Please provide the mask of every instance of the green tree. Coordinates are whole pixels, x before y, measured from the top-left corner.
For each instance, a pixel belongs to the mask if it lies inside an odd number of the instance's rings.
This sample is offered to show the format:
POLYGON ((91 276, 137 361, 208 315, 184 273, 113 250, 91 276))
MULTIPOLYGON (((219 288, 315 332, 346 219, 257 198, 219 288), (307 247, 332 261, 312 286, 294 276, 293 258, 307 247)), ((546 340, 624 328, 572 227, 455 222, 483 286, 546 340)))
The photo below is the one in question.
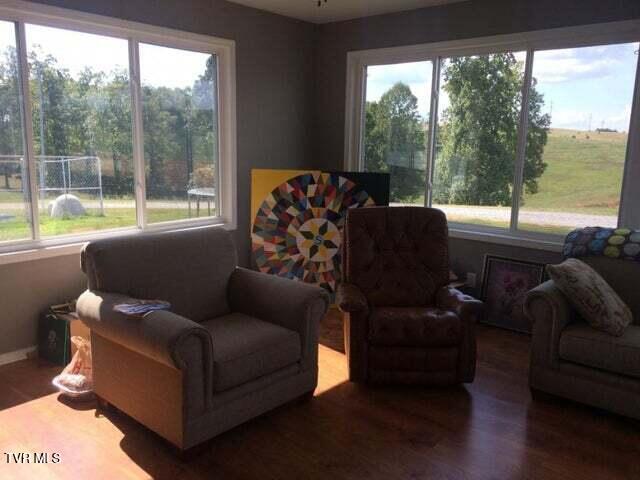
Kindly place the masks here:
MULTIPOLYGON (((443 71, 444 83, 443 88, 448 95, 450 104, 444 113, 438 137, 439 145, 435 174, 434 203, 480 205, 511 205, 515 159, 523 77, 522 64, 510 53, 490 55, 452 58, 446 64, 443 71)), ((543 97, 535 88, 535 81, 530 92, 528 129, 524 171, 524 183, 526 192, 535 193, 538 187, 537 180, 546 168, 542 155, 550 123, 550 116, 542 113, 543 97)))
POLYGON ((94 93, 92 114, 90 120, 90 131, 94 133, 92 141, 96 153, 103 160, 111 160, 113 173, 113 179, 105 178, 110 194, 120 195, 131 194, 133 190, 132 141, 132 127, 130 91, 128 72, 124 70, 111 72, 111 78, 101 84, 98 92, 94 93))
POLYGON ((213 54, 207 60, 204 74, 195 82, 193 89, 191 127, 190 131, 194 161, 194 169, 201 168, 210 168, 213 176, 212 161, 217 164, 218 150, 218 119, 216 114, 217 110, 217 57, 213 54))
MULTIPOLYGON (((36 155, 69 156, 99 156, 102 161, 102 179, 106 195, 131 195, 133 191, 131 99, 128 73, 125 69, 109 72, 95 71, 89 68, 73 75, 53 56, 44 54, 41 48, 37 47, 28 53, 31 74, 29 79, 33 110, 34 144, 36 155)), ((216 56, 210 56, 201 74, 191 87, 171 88, 143 85, 144 150, 146 163, 148 192, 151 197, 184 196, 193 171, 205 168, 199 175, 212 185, 213 163, 217 155, 216 56)), ((0 57, 0 155, 21 155, 23 142, 15 50, 7 47, 0 57)), ((4 188, 9 188, 21 172, 17 171, 18 161, 0 163, 0 177, 4 188)), ((74 168, 85 169, 91 174, 89 164, 79 164, 74 168)), ((46 175, 56 176, 57 171, 47 170, 46 175)))
POLYGON ((367 171, 386 172, 391 173, 391 185, 390 198, 395 201, 411 200, 423 193, 425 186, 424 170, 420 169, 424 160, 425 144, 425 131, 418 107, 417 98, 406 84, 398 82, 382 95, 378 102, 367 102, 365 122, 365 167, 367 171))
MULTIPOLYGON (((17 72, 16 53, 14 48, 7 48, 0 63, 0 155, 22 155, 23 149, 21 115, 19 100, 18 74, 17 72)), ((0 173, 3 177, 3 189, 17 189, 22 186, 17 183, 12 183, 12 179, 21 178, 23 174, 22 165, 16 162, 11 158, 4 158, 0 163, 0 173)))
POLYGON ((39 155, 42 151, 46 155, 68 155, 80 153, 76 150, 78 143, 71 133, 78 130, 74 124, 83 119, 76 116, 66 94, 73 81, 68 71, 60 67, 54 57, 50 55, 44 55, 38 49, 29 53, 29 60, 31 75, 30 86, 32 102, 34 129, 34 142, 39 155))
POLYGON ((548 140, 548 134, 551 122, 551 115, 541 113, 544 102, 543 95, 535 88, 537 84, 537 80, 533 78, 529 95, 530 95, 528 108, 529 112, 527 139, 523 177, 524 186, 527 193, 534 194, 538 192, 538 180, 545 171, 547 164, 543 162, 543 153, 548 140))

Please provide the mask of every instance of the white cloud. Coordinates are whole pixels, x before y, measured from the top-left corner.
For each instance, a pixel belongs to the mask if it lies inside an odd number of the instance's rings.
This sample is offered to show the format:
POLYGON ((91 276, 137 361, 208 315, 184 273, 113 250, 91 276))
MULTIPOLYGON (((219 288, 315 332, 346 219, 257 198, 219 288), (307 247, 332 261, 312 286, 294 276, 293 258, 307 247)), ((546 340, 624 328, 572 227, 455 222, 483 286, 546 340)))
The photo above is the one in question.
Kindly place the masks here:
POLYGON ((611 76, 611 71, 621 62, 613 59, 606 59, 590 60, 578 58, 577 56, 559 55, 555 56, 547 55, 544 51, 545 55, 540 54, 535 56, 534 63, 533 75, 539 82, 552 83, 559 83, 569 81, 574 81, 578 78, 583 78, 587 77, 601 79, 611 76))
POLYGON ((616 76, 620 70, 628 66, 630 62, 635 64, 636 60, 635 53, 638 47, 637 43, 624 44, 541 51, 535 52, 533 74, 540 82, 557 83, 569 81, 575 81, 582 78, 600 79, 604 80, 616 76))

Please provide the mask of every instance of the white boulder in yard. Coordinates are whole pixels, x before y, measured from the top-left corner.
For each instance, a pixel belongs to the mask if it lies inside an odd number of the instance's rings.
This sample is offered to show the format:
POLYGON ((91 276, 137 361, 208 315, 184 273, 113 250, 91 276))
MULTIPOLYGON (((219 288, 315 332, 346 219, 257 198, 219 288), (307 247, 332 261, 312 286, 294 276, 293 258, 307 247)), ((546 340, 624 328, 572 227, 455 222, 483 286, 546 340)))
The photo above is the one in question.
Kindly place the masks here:
POLYGON ((49 214, 51 218, 61 218, 71 216, 81 216, 86 215, 86 211, 79 198, 71 194, 64 194, 57 197, 54 201, 50 202, 48 206, 49 214))

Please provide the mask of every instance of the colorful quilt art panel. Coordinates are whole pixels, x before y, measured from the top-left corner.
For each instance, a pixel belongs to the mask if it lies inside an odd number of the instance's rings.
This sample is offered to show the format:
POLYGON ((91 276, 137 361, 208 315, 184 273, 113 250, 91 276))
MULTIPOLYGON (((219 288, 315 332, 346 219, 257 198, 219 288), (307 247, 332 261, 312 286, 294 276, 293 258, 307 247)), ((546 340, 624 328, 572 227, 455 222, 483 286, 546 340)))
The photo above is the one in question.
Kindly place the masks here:
POLYGON ((252 249, 254 261, 260 271, 321 286, 333 294, 340 277, 342 230, 347 210, 351 208, 376 205, 374 198, 360 185, 339 173, 312 171, 299 172, 291 177, 291 171, 283 171, 282 176, 287 177, 264 194, 265 182, 278 179, 277 170, 253 170, 252 175, 252 192, 255 202, 252 208, 252 249))

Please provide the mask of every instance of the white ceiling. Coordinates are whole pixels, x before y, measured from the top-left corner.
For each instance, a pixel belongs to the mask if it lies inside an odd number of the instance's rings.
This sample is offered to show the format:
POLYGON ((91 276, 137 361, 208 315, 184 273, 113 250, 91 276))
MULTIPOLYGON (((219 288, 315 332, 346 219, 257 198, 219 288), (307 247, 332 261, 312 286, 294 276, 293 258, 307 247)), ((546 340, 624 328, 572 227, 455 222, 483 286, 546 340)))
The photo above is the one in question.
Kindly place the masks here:
POLYGON ((444 4, 460 2, 466 0, 327 0, 325 4, 324 0, 319 8, 316 0, 229 0, 235 3, 315 23, 325 23, 387 13, 396 12, 444 4))

